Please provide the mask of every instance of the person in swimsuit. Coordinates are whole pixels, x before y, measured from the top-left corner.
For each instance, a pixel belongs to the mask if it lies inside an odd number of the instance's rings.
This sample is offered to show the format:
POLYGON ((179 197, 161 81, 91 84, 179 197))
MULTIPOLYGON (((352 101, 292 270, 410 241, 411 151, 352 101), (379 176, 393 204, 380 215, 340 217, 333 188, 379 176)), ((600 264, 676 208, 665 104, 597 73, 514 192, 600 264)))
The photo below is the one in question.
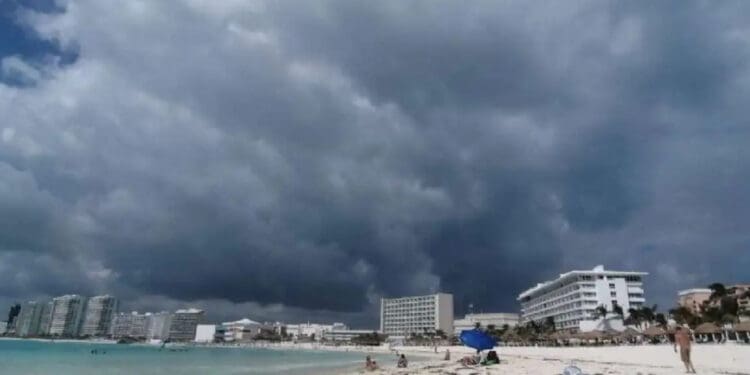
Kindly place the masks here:
POLYGON ((681 347, 679 351, 681 359, 685 366, 687 373, 696 373, 696 372, 691 361, 691 339, 689 334, 686 330, 677 325, 675 333, 674 349, 677 353, 677 346, 681 347))

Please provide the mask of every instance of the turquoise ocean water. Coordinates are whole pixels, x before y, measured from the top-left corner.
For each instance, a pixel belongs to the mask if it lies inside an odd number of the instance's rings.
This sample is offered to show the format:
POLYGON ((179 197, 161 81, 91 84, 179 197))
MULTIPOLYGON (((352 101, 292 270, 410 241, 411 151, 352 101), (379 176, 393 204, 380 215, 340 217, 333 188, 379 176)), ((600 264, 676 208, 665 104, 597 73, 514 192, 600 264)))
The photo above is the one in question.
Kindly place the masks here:
MULTIPOLYGON (((29 375, 53 374, 58 375, 129 374, 155 375, 168 374, 172 375, 235 374, 318 374, 333 373, 341 370, 358 366, 364 362, 364 354, 349 352, 325 352, 296 350, 286 351, 255 348, 221 348, 189 347, 187 351, 159 351, 159 347, 109 344, 55 343, 22 340, 0 340, 0 374, 29 375), (93 349, 107 354, 90 354, 93 349)), ((396 363, 390 356, 386 357, 378 356, 379 362, 383 364, 396 363)))

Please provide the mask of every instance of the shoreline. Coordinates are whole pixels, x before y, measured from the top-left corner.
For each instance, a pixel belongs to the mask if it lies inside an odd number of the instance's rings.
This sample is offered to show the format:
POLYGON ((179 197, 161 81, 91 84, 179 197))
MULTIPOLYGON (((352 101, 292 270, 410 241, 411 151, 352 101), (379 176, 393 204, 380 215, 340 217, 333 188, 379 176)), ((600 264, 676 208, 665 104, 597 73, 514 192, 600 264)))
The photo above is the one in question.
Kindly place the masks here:
POLYGON ((62 339, 40 338, 6 337, 0 337, 0 340, 11 341, 32 341, 37 342, 60 343, 68 343, 91 344, 105 344, 109 345, 113 344, 117 344, 117 340, 105 339, 62 339))
MULTIPOLYGON (((458 363, 461 357, 475 353, 471 348, 456 346, 440 346, 435 354, 434 347, 400 346, 389 347, 384 345, 373 347, 347 345, 331 346, 312 343, 288 343, 241 344, 237 345, 178 343, 172 345, 195 348, 258 349, 293 352, 338 352, 359 355, 361 359, 338 366, 316 368, 314 361, 304 373, 320 375, 327 374, 347 375, 352 374, 447 374, 459 375, 478 374, 529 375, 560 374, 566 366, 576 365, 586 374, 629 375, 668 375, 685 372, 678 355, 673 351, 672 345, 638 345, 575 347, 500 346, 495 348, 501 359, 501 364, 489 366, 464 366, 458 363), (373 371, 364 371, 364 361, 366 355, 371 355, 380 363, 380 369, 373 371), (405 369, 396 369, 396 353, 404 353, 409 361, 409 367, 405 369), (451 357, 449 361, 442 360, 446 349, 450 350, 451 357)), ((694 344, 691 356, 698 372, 705 375, 750 375, 750 345, 738 344, 694 344)), ((31 341, 53 343, 103 344, 117 344, 112 340, 86 340, 1 337, 0 340, 13 341, 31 341)), ((155 346, 147 342, 127 345, 155 346)))

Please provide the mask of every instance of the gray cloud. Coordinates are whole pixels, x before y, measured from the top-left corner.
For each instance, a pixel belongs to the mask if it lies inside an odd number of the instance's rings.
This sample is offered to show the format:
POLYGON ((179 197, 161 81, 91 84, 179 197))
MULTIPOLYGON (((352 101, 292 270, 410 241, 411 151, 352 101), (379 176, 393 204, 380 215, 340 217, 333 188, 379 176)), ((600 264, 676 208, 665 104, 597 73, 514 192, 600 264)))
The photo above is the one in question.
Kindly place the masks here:
POLYGON ((0 177, 0 251, 5 269, 0 280, 13 287, 2 292, 2 300, 68 292, 115 291, 134 309, 169 307, 191 303, 216 309, 215 317, 229 317, 232 310, 267 317, 337 319, 373 326, 378 297, 443 290, 455 293, 459 312, 470 302, 485 310, 514 310, 520 290, 571 267, 587 268, 596 264, 650 270, 649 298, 663 305, 671 303, 676 289, 721 279, 740 280, 750 261, 742 250, 749 242, 738 224, 747 220, 746 114, 748 43, 742 2, 665 8, 648 3, 618 5, 584 2, 540 6, 526 3, 374 2, 241 3, 188 0, 171 2, 61 2, 64 13, 21 12, 18 17, 41 37, 78 52, 76 62, 63 64, 54 59, 27 65, 39 72, 33 84, 23 87, 0 85, 0 177))

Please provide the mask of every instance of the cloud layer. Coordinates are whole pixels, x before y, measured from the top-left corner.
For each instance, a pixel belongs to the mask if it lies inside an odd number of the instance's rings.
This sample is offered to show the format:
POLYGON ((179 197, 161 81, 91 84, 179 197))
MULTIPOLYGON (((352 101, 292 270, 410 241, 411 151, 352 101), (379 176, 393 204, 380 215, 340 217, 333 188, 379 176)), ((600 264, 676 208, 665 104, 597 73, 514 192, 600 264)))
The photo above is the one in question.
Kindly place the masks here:
POLYGON ((742 229, 750 211, 747 117, 749 42, 746 3, 693 3, 677 7, 648 3, 609 4, 583 1, 555 4, 368 1, 265 2, 186 0, 167 2, 60 1, 58 13, 19 11, 15 16, 34 36, 78 57, 73 61, 5 56, 0 67, 0 241, 0 301, 71 292, 111 292, 122 296, 130 306, 196 304, 215 307, 221 316, 250 313, 266 317, 340 319, 374 326, 378 297, 443 290, 455 293, 459 314, 471 302, 483 310, 517 310, 515 296, 526 287, 571 268, 589 268, 594 265, 651 271, 646 297, 661 304, 671 304, 676 289, 720 281, 741 281, 750 265, 749 235, 742 229))

